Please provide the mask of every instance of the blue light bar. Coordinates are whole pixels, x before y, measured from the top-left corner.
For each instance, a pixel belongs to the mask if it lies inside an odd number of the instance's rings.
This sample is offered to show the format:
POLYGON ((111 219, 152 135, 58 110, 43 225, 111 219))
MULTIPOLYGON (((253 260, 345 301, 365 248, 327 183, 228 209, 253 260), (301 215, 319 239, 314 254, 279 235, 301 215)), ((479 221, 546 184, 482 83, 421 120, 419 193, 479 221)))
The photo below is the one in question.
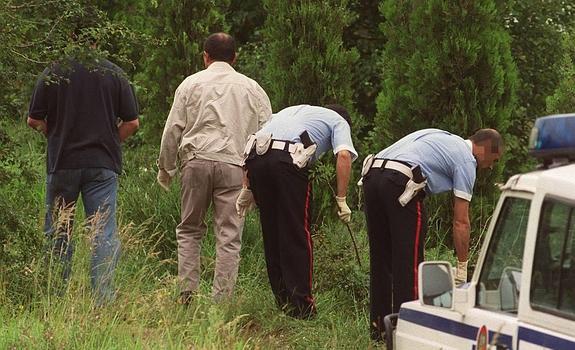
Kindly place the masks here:
POLYGON ((536 119, 530 138, 529 153, 537 158, 542 159, 546 162, 551 162, 555 159, 564 159, 575 160, 575 113, 569 114, 554 115, 543 117, 536 119))

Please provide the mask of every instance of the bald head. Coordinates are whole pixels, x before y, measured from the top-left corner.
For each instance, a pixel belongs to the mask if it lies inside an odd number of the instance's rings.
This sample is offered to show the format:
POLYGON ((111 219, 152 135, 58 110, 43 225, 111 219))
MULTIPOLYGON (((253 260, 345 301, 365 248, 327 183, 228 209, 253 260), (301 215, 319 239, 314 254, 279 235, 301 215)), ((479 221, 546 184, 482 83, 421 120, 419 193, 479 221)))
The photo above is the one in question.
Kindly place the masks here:
POLYGON ((236 53, 235 52, 235 41, 231 35, 222 32, 212 34, 205 40, 203 48, 205 53, 208 55, 211 61, 223 61, 231 64, 234 62, 236 53))
POLYGON ((504 142, 502 137, 496 129, 480 129, 471 136, 469 138, 473 145, 473 153, 477 160, 479 168, 491 168, 495 162, 500 158, 504 150, 504 142))
POLYGON ((480 145, 484 145, 489 144, 491 149, 491 153, 502 153, 504 146, 503 139, 497 130, 493 129, 480 129, 468 138, 475 144, 480 145))

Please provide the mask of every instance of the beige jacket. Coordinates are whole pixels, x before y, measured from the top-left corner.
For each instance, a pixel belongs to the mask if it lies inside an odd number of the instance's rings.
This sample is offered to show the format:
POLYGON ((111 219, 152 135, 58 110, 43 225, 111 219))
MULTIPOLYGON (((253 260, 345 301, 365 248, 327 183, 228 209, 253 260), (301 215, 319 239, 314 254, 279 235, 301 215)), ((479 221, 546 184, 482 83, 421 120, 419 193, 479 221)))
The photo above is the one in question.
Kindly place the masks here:
POLYGON ((241 164, 246 141, 249 135, 259 130, 272 114, 270 101, 264 90, 253 80, 235 71, 228 63, 215 61, 208 68, 186 78, 176 90, 172 107, 166 122, 162 137, 158 166, 172 176, 177 172, 177 159, 183 164, 188 160, 196 158, 224 162, 237 165, 241 164))

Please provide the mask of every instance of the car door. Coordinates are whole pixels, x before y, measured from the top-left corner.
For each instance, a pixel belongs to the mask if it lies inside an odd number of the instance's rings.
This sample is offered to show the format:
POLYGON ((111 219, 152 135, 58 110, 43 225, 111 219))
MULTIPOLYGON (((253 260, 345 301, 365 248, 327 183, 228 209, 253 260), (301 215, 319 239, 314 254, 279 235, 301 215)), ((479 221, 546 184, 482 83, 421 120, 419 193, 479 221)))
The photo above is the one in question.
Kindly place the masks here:
POLYGON ((478 266, 478 276, 475 286, 475 306, 466 312, 465 323, 476 328, 477 332, 475 348, 482 349, 514 349, 518 325, 517 315, 521 288, 523 259, 531 205, 531 194, 514 193, 505 197, 503 202, 489 242, 478 266))
MULTIPOLYGON (((526 233, 528 228, 532 194, 520 192, 507 192, 500 200, 496 214, 496 221, 492 226, 492 234, 487 237, 489 241, 484 244, 472 282, 468 285, 459 288, 464 288, 465 301, 457 301, 458 292, 452 295, 450 291, 429 301, 423 296, 420 301, 403 304, 399 314, 398 326, 396 335, 397 349, 468 349, 472 350, 503 349, 514 349, 518 325, 517 316, 519 294, 521 289, 522 267, 526 233), (456 303, 466 304, 462 311, 456 303)), ((425 289, 422 276, 420 286, 425 289)))
POLYGON ((533 269, 526 287, 526 294, 522 303, 519 318, 518 344, 520 349, 525 350, 562 349, 575 349, 575 200, 552 196, 546 196, 542 202, 534 250, 527 253, 533 260, 525 262, 533 269))

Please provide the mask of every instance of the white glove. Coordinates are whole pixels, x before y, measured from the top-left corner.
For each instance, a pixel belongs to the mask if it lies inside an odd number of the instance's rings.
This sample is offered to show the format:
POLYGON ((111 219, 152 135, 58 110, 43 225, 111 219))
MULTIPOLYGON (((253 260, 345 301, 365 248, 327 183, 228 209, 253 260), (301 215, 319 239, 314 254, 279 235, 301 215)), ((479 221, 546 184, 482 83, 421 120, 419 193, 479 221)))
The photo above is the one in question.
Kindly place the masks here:
POLYGON ((337 212, 339 219, 345 223, 349 223, 351 218, 351 211, 346 202, 346 197, 340 197, 336 196, 335 199, 336 199, 336 203, 338 207, 338 212, 337 212))
POLYGON ((251 190, 246 187, 242 188, 238 197, 236 201, 236 209, 237 213, 240 217, 244 217, 249 210, 255 207, 256 203, 251 190))
POLYGON ((455 276, 455 282, 456 286, 458 286, 466 283, 467 281, 467 271, 468 261, 461 262, 459 261, 458 260, 457 264, 455 276))
POLYGON ((169 191, 169 187, 171 182, 171 178, 168 172, 163 169, 159 169, 157 176, 157 181, 158 183, 164 190, 169 191))

